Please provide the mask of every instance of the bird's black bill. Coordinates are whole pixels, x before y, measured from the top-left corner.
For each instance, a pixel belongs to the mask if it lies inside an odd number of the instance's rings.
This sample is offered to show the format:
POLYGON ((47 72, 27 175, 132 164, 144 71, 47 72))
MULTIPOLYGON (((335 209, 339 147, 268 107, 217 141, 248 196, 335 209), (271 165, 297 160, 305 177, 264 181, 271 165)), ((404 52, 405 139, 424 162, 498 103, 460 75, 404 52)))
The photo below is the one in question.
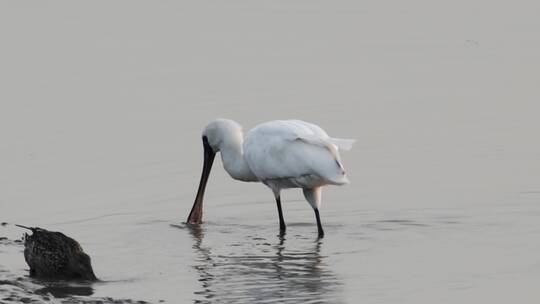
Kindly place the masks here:
POLYGON ((215 153, 210 146, 206 137, 203 137, 204 156, 204 160, 202 173, 196 197, 192 208, 187 220, 187 223, 192 224, 198 224, 202 223, 203 205, 203 199, 206 186, 213 162, 214 161, 215 153))

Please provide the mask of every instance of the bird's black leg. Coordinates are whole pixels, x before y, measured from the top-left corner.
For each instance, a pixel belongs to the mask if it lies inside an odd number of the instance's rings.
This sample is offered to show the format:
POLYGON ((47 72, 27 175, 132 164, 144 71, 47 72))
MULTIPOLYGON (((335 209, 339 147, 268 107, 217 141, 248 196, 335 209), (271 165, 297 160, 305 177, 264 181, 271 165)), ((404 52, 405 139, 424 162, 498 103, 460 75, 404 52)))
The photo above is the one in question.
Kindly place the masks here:
POLYGON ((280 232, 282 235, 286 231, 286 227, 283 216, 281 204, 280 195, 276 196, 276 200, 279 216, 280 228, 280 232))
POLYGON ((318 231, 318 235, 320 238, 324 237, 324 233, 321 222, 320 218, 319 211, 316 207, 314 210, 315 212, 317 223, 318 231))

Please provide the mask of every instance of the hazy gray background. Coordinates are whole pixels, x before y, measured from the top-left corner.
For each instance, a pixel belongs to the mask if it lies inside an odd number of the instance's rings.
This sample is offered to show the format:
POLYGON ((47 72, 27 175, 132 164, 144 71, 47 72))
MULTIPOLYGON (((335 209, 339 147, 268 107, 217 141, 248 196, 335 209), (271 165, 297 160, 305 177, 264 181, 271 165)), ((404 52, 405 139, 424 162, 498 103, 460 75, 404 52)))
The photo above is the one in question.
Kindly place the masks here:
MULTIPOLYGON (((323 290, 329 302, 408 303, 534 302, 540 298, 536 284, 540 278, 540 205, 539 79, 540 63, 540 5, 533 1, 497 3, 490 1, 149 1, 35 2, 7 1, 0 3, 0 220, 61 230, 78 239, 93 258, 97 275, 112 282, 94 286, 95 294, 153 300, 227 299, 240 303, 230 292, 236 290, 249 303, 261 291, 244 283, 254 280, 284 301, 296 293, 262 275, 238 271, 235 254, 245 253, 274 265, 275 259, 263 246, 303 253, 298 268, 314 262, 309 253, 316 250, 316 272, 309 266, 304 279, 320 278, 317 284, 296 286, 307 302, 323 290), (200 132, 207 122, 218 117, 234 118, 246 128, 271 119, 298 118, 319 124, 334 136, 358 139, 353 151, 342 154, 352 185, 324 189, 322 217, 328 230, 320 249, 313 249, 315 232, 313 213, 298 191, 285 192, 285 218, 292 224, 284 246, 277 238, 277 215, 270 191, 259 185, 231 181, 217 161, 207 193, 204 237, 190 235, 186 230, 168 226, 186 220, 199 178, 202 155, 200 132), (214 298, 201 291, 198 263, 208 258, 224 259, 228 267, 211 266, 214 298), (220 278, 243 277, 237 285, 220 286, 220 278)), ((25 264, 18 252, 2 255, 1 265, 16 274, 24 275, 25 264)), ((1 234, 17 237, 21 231, 6 227, 1 234)))

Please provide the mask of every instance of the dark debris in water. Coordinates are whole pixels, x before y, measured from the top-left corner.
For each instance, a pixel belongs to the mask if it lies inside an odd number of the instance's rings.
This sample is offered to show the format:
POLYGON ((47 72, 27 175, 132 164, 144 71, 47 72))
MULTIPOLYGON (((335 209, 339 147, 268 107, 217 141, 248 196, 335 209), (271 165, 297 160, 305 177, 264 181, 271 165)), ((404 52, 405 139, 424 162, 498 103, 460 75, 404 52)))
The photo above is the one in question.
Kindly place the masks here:
POLYGON ((8 245, 6 246, 13 245, 20 245, 22 244, 22 240, 18 239, 13 240, 6 237, 0 237, 0 245, 8 245))

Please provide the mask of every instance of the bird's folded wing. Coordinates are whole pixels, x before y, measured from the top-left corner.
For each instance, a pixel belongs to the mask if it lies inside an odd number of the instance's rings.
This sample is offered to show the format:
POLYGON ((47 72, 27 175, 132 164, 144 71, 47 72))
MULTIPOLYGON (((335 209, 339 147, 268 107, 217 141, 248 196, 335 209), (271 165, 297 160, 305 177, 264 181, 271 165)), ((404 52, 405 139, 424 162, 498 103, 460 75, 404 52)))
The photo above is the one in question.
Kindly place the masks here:
POLYGON ((331 151, 333 150, 330 145, 331 144, 337 146, 338 149, 345 150, 347 151, 351 149, 355 141, 354 139, 330 138, 332 137, 323 138, 319 136, 315 135, 305 134, 297 134, 294 138, 290 138, 296 140, 300 140, 309 144, 327 148, 331 151))

